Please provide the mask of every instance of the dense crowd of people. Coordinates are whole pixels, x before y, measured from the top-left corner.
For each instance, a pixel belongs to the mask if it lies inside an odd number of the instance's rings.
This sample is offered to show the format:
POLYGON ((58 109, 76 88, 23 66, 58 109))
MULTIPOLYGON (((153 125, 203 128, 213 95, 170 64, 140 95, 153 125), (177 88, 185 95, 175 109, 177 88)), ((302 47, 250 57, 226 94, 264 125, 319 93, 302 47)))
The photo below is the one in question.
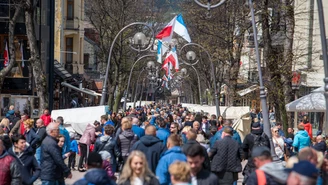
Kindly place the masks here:
POLYGON ((21 114, 11 106, 5 118, 0 121, 0 185, 31 185, 39 178, 43 185, 65 185, 65 178, 72 178, 72 170, 86 172, 83 178, 76 181, 74 185, 110 185, 114 184, 129 185, 236 185, 238 180, 247 185, 321 185, 326 175, 328 164, 326 157, 326 139, 324 135, 313 136, 311 124, 305 116, 295 132, 292 128, 288 128, 288 134, 283 133, 282 124, 275 122, 274 112, 270 110, 271 136, 267 135, 263 130, 262 115, 252 110, 250 114, 252 121, 249 133, 243 139, 233 127, 233 121, 201 112, 197 113, 189 111, 180 105, 173 105, 151 104, 136 109, 130 108, 124 113, 113 113, 101 116, 99 121, 88 124, 80 138, 74 133, 69 133, 64 126, 64 118, 60 116, 52 120, 48 110, 44 110, 41 117, 35 121, 26 114, 21 114), (243 179, 239 179, 238 173, 243 173, 243 179), (242 163, 245 159, 247 162, 243 169, 242 163))

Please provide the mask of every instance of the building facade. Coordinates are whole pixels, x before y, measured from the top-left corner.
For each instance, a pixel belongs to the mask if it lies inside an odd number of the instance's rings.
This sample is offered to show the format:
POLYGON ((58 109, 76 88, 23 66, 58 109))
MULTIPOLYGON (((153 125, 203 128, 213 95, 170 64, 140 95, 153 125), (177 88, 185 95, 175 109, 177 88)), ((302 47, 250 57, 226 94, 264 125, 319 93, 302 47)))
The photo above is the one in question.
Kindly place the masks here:
POLYGON ((55 7, 55 60, 59 61, 65 68, 68 72, 74 75, 80 75, 84 74, 84 0, 56 0, 55 7))

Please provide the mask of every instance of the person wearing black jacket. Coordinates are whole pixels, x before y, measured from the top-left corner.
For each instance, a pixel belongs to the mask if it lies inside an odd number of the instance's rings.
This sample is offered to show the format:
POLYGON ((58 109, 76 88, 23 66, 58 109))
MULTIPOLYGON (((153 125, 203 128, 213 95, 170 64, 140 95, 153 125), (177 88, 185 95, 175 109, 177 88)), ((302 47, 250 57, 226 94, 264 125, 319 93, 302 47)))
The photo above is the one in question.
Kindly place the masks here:
MULTIPOLYGON (((187 141, 182 147, 182 149, 181 149, 184 154, 187 155, 187 150, 192 146, 196 145, 200 145, 201 146, 196 140, 197 136, 197 132, 193 129, 191 129, 191 130, 187 132, 186 137, 187 137, 187 141)), ((207 170, 210 170, 210 159, 207 152, 205 147, 202 146, 203 151, 203 155, 205 158, 205 159, 203 163, 203 168, 207 170)))
POLYGON ((35 156, 37 161, 39 164, 40 166, 41 162, 41 146, 42 142, 47 135, 46 130, 46 126, 45 128, 44 123, 42 119, 38 119, 36 122, 36 124, 35 133, 39 136, 39 140, 37 144, 36 145, 36 152, 35 156))
POLYGON ((49 184, 54 184, 56 180, 56 169, 60 168, 62 172, 66 178, 71 178, 72 176, 70 169, 65 164, 61 153, 60 148, 58 145, 58 141, 55 139, 58 137, 59 133, 59 128, 58 124, 54 123, 50 123, 47 127, 46 130, 48 135, 45 138, 42 143, 41 148, 42 155, 41 166, 42 169, 40 178, 41 178, 42 183, 49 184))
POLYGON ((154 173, 156 172, 156 168, 158 164, 159 160, 161 156, 166 150, 166 146, 164 146, 160 139, 156 137, 156 127, 152 125, 150 125, 146 127, 145 132, 145 136, 141 137, 139 141, 138 141, 132 146, 131 151, 135 150, 139 150, 143 152, 146 156, 149 167, 152 171, 154 173))
POLYGON ((209 156, 212 157, 211 170, 214 173, 216 173, 219 179, 219 184, 226 185, 231 185, 236 181, 238 180, 238 173, 242 171, 242 167, 241 163, 242 157, 242 152, 238 142, 236 141, 232 138, 233 132, 233 130, 229 127, 225 127, 222 133, 222 139, 217 141, 214 145, 214 147, 210 149, 209 156))
POLYGON ((115 173, 117 170, 117 162, 116 158, 120 156, 120 152, 116 141, 113 137, 114 127, 110 125, 106 125, 104 128, 104 136, 102 136, 98 139, 97 140, 95 144, 95 152, 97 152, 98 153, 102 151, 106 151, 110 153, 111 157, 110 158, 110 163, 112 167, 112 171, 115 173))
POLYGON ((244 159, 248 159, 248 161, 243 171, 244 179, 243 183, 246 183, 247 179, 252 172, 255 171, 256 167, 253 161, 253 159, 251 155, 250 155, 254 147, 264 146, 269 148, 270 150, 270 144, 269 137, 264 133, 262 128, 261 127, 260 123, 256 122, 251 124, 251 133, 247 135, 246 136, 243 142, 242 146, 244 154, 244 159), (257 137, 257 141, 255 141, 256 139, 257 137))
POLYGON ((191 145, 185 152, 187 158, 187 162, 190 166, 191 173, 192 179, 192 184, 205 185, 218 185, 219 183, 218 178, 215 174, 210 172, 210 171, 203 168, 203 164, 205 160, 204 153, 204 147, 198 144, 194 144, 196 145, 191 145))
POLYGON ((23 135, 17 134, 19 135, 13 135, 12 137, 13 147, 8 150, 8 153, 17 160, 18 165, 21 170, 22 184, 25 185, 32 185, 37 179, 40 175, 41 171, 41 169, 34 156, 34 152, 32 148, 31 147, 27 145, 25 137, 23 135))
POLYGON ((316 137, 316 141, 317 141, 315 145, 313 147, 315 150, 323 152, 324 155, 327 149, 326 142, 324 141, 322 136, 320 135, 316 137))

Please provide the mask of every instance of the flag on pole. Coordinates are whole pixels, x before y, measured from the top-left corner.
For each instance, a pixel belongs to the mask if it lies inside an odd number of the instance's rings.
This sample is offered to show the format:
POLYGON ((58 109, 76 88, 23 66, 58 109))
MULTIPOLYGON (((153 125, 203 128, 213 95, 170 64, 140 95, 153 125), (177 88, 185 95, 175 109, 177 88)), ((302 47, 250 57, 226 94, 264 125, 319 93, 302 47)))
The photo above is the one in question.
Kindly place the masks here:
POLYGON ((4 56, 4 65, 6 68, 9 64, 9 57, 8 50, 7 41, 5 45, 4 56))
POLYGON ((177 16, 175 16, 163 29, 159 34, 157 34, 156 38, 161 40, 164 41, 168 41, 168 43, 171 39, 173 34, 174 25, 176 21, 177 16))
POLYGON ((158 40, 157 45, 157 62, 161 64, 162 64, 162 57, 166 52, 168 49, 169 48, 165 46, 162 42, 163 41, 158 40))
POLYGON ((183 38, 190 43, 191 41, 189 34, 183 19, 181 14, 180 13, 177 17, 175 22, 173 31, 179 35, 183 38))
POLYGON ((172 68, 173 66, 175 70, 178 71, 179 69, 179 64, 177 55, 176 50, 176 49, 174 46, 171 51, 170 51, 166 57, 166 60, 165 58, 163 66, 168 64, 168 63, 172 64, 172 68))
POLYGON ((25 67, 24 58, 23 46, 23 42, 21 42, 20 45, 20 51, 22 56, 21 61, 22 59, 22 68, 24 68, 25 67))

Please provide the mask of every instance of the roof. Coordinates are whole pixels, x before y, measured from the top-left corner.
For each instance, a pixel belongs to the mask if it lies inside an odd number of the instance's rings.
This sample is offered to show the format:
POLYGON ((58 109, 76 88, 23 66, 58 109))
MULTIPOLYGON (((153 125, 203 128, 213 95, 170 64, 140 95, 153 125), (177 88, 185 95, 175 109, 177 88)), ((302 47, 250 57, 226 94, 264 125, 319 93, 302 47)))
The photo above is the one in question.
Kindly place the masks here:
POLYGON ((63 79, 65 80, 73 77, 72 76, 66 69, 65 71, 65 69, 57 60, 54 60, 54 69, 55 73, 63 79))

